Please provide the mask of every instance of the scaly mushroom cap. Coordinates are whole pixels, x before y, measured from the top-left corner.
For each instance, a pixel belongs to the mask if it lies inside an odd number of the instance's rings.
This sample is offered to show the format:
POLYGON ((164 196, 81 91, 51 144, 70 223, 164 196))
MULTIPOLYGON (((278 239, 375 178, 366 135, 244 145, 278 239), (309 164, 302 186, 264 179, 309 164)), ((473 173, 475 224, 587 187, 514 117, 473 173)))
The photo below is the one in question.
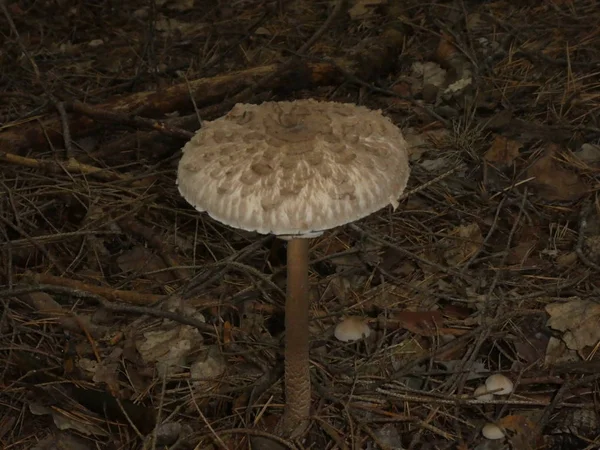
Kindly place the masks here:
POLYGON ((398 128, 379 112, 355 105, 311 100, 298 100, 291 102, 267 102, 260 105, 238 104, 225 116, 213 121, 208 121, 183 148, 183 156, 179 163, 177 183, 182 196, 199 211, 206 211, 213 218, 232 227, 260 233, 291 237, 313 237, 327 230, 362 218, 390 204, 397 208, 397 199, 404 192, 409 176, 407 144, 398 128))

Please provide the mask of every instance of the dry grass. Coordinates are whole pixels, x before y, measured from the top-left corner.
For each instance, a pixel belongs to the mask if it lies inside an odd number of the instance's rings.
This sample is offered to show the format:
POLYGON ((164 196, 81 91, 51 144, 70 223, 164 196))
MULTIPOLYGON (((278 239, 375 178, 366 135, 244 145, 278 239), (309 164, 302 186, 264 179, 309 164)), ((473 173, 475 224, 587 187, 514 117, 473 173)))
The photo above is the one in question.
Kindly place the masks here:
POLYGON ((281 443, 290 448, 388 449, 400 441, 406 449, 480 449, 482 424, 499 421, 508 430, 514 448, 599 448, 598 425, 576 411, 598 412, 598 345, 547 349, 564 335, 548 327, 546 306, 578 299, 593 302, 597 296, 600 250, 593 245, 600 232, 597 165, 573 154, 584 144, 598 144, 600 37, 596 1, 582 1, 436 3, 390 1, 359 21, 344 14, 320 30, 331 11, 329 2, 282 2, 232 1, 222 8, 203 0, 188 8, 185 1, 159 2, 1 2, 0 95, 0 273, 2 312, 0 319, 0 446, 7 449, 55 448, 59 443, 84 448, 243 449, 251 436, 268 435, 282 408, 281 372, 285 255, 280 241, 228 229, 193 210, 177 193, 174 170, 185 135, 197 128, 195 106, 205 120, 223 113, 224 98, 197 98, 195 103, 148 117, 159 122, 130 120, 135 111, 120 110, 100 121, 77 113, 73 100, 96 104, 136 92, 159 91, 174 84, 292 60, 327 61, 359 55, 364 42, 376 43, 381 30, 393 27, 404 34, 401 56, 393 69, 361 78, 360 73, 347 74, 344 83, 312 85, 294 77, 252 90, 250 101, 306 97, 359 102, 385 110, 397 123, 419 135, 438 132, 421 155, 414 155, 411 188, 419 187, 454 165, 456 172, 406 199, 396 211, 386 210, 313 241, 311 252, 313 426, 303 443, 281 443), (471 64, 475 83, 455 97, 427 103, 419 89, 408 92, 412 62, 436 61, 450 66, 458 58, 471 64), (143 345, 156 330, 177 334, 162 352, 183 341, 193 347, 162 377, 162 364, 143 354, 143 345), (334 341, 331 329, 344 314, 366 315, 375 331, 369 340, 350 345, 334 341), (489 373, 506 372, 516 383, 517 393, 485 403, 473 398, 473 391, 489 373), (520 146, 513 158, 488 153, 497 134, 520 146), (205 359, 224 369, 215 380, 191 380, 190 365, 210 375, 205 359), (44 139, 13 147, 7 133, 28 137, 27 127, 37 127, 44 139), (573 425, 581 438, 551 433, 573 425), (310 48, 297 52, 313 36, 318 37, 310 48))

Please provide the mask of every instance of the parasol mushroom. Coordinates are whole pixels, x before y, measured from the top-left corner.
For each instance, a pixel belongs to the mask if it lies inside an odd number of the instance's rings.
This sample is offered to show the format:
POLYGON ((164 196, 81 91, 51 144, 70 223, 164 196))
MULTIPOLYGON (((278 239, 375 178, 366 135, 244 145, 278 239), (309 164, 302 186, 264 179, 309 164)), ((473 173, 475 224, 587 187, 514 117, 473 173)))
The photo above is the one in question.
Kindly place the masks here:
POLYGON ((319 236, 325 231, 360 219, 390 204, 395 208, 409 178, 407 144, 400 130, 380 112, 350 104, 309 100, 298 100, 290 102, 266 102, 260 105, 238 104, 226 115, 214 121, 205 121, 202 127, 183 148, 183 155, 179 163, 177 183, 182 196, 199 211, 205 211, 213 218, 230 227, 276 236, 287 240, 287 296, 285 310, 285 387, 286 405, 279 429, 282 434, 293 436, 306 428, 311 399, 309 361, 308 312, 308 266, 309 238, 319 236))

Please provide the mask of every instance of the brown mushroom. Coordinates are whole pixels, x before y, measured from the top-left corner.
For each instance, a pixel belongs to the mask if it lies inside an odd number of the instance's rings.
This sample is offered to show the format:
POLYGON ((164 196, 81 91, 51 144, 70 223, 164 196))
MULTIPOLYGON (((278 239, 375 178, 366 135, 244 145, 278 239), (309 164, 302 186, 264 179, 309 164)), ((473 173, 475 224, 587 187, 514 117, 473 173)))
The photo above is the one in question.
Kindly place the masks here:
POLYGON ((309 238, 321 235, 326 230, 358 220, 390 204, 397 208, 399 197, 405 189, 409 175, 407 145, 400 130, 380 112, 356 105, 310 100, 299 100, 291 102, 267 102, 260 105, 238 104, 226 116, 207 122, 184 147, 178 170, 178 188, 183 197, 200 211, 205 211, 213 218, 232 227, 264 234, 273 234, 288 241, 287 295, 285 311, 285 384, 286 406, 280 426, 283 435, 293 435, 306 428, 311 399, 309 364, 308 304, 308 266, 309 238))

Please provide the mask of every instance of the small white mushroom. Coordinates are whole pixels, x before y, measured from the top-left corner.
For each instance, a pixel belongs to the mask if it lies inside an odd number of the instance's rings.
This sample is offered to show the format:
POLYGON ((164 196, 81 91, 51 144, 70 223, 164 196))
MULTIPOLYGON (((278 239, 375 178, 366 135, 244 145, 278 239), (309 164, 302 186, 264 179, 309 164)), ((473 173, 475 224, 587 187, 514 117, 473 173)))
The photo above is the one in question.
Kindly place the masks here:
POLYGON ((501 374, 495 374, 488 377, 485 382, 485 385, 488 391, 492 392, 495 395, 507 395, 512 393, 514 387, 513 383, 510 379, 505 376, 501 374))
POLYGON ((484 401, 488 402, 493 400, 493 394, 488 392, 486 385, 481 385, 475 389, 474 394, 474 395, 477 400, 484 401))
POLYGON ((369 337, 371 333, 371 330, 366 322, 361 317, 350 316, 352 317, 347 317, 339 323, 337 325, 334 331, 334 334, 337 339, 344 342, 349 342, 358 340, 363 338, 369 337))
POLYGON ((482 429, 482 434, 486 439, 493 440, 503 439, 505 435, 500 427, 492 423, 486 423, 482 429))

